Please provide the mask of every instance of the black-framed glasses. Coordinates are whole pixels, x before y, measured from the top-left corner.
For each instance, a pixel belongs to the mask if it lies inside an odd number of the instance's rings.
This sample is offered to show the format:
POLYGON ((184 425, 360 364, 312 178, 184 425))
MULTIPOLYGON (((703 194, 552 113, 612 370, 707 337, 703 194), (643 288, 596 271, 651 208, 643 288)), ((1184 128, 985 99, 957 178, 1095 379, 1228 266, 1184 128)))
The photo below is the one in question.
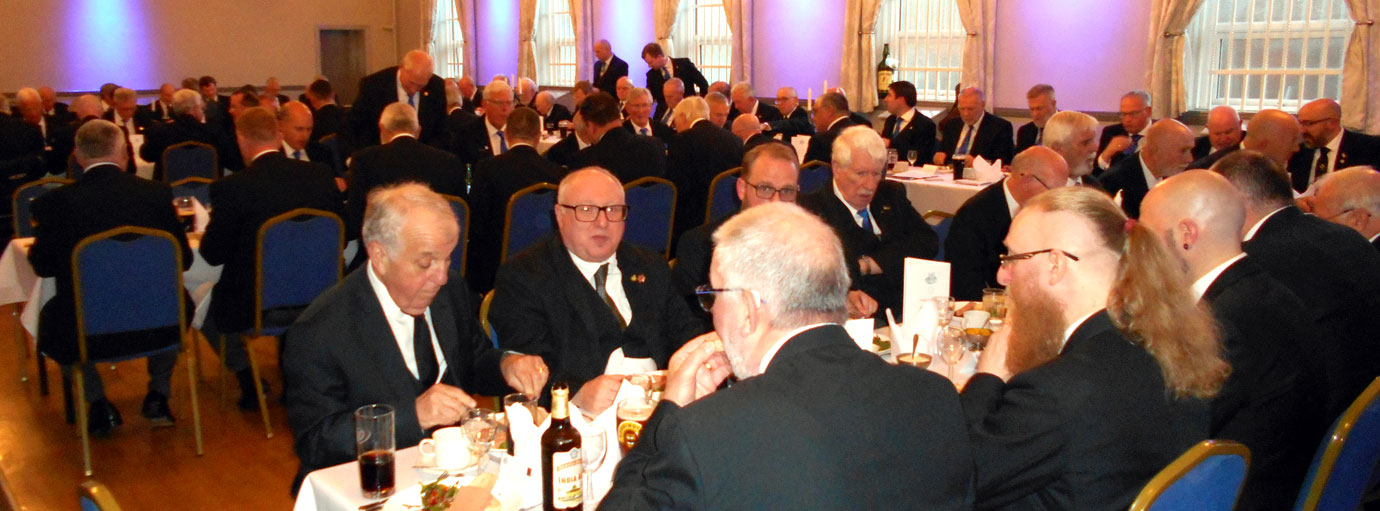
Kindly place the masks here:
POLYGON ((712 308, 719 294, 728 292, 745 291, 749 290, 745 288, 714 288, 707 284, 698 286, 695 290, 696 297, 703 310, 707 312, 712 312, 712 308))
POLYGON ((594 222, 601 210, 609 222, 621 222, 626 220, 630 207, 627 205, 613 205, 607 206, 587 205, 577 205, 557 204, 574 212, 575 219, 582 222, 594 222))
POLYGON ((1060 253, 1074 261, 1079 261, 1079 257, 1075 255, 1059 249, 1051 248, 1029 252, 1013 254, 1005 254, 999 255, 1000 265, 1005 266, 1016 261, 1025 260, 1030 259, 1038 255, 1046 253, 1060 253))
POLYGON ((1032 173, 1024 173, 1023 175, 1036 180, 1040 184, 1047 190, 1053 189, 1049 185, 1044 182, 1040 177, 1032 173))
POLYGON ((779 193, 781 200, 793 202, 800 192, 800 188, 791 186, 778 188, 765 184, 753 184, 743 179, 745 185, 754 189, 757 197, 763 199, 771 199, 774 195, 779 193))

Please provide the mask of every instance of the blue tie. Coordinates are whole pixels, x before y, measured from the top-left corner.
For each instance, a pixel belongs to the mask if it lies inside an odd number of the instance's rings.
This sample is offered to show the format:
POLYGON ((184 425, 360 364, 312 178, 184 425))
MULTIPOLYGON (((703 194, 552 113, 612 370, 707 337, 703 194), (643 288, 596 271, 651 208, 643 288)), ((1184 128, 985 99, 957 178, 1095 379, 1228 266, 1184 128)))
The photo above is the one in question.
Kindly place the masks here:
POLYGON ((897 116, 896 120, 891 138, 894 140, 899 134, 902 129, 905 120, 897 116))
POLYGON ((414 107, 415 109, 415 95, 413 94, 408 94, 408 105, 414 107))
POLYGON ((641 135, 645 136, 649 136, 649 134, 648 129, 644 127, 644 128, 639 129, 641 130, 641 135))
POLYGON ((496 131, 496 133, 499 138, 499 144, 500 154, 506 153, 509 149, 505 136, 503 131, 496 131))
POLYGON ((965 125, 965 132, 960 144, 955 152, 956 155, 964 155, 968 154, 972 137, 972 132, 975 131, 971 125, 965 125))
POLYGON ((858 215, 862 218, 861 228, 870 233, 875 233, 870 217, 869 213, 867 209, 864 209, 859 211, 858 215))
POLYGON ((301 160, 302 158, 302 151, 300 150, 294 150, 293 157, 296 160, 301 160))
POLYGON ((1128 147, 1125 152, 1125 154, 1133 154, 1137 151, 1139 142, 1143 136, 1139 134, 1131 135, 1132 142, 1128 147))

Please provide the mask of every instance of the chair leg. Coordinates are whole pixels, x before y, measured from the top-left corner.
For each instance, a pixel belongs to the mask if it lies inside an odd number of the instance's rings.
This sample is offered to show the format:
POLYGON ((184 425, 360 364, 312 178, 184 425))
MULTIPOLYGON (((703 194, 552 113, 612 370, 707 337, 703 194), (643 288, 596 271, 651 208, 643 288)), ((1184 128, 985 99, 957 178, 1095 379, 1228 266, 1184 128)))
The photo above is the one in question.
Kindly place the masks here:
MULTIPOLYGON (((86 409, 87 405, 84 398, 76 400, 77 416, 77 420, 81 438, 84 468, 84 473, 86 477, 91 477, 93 473, 91 461, 89 428, 88 415, 86 409)), ((74 365, 72 372, 74 376, 76 389, 81 396, 84 396, 84 388, 85 384, 83 372, 79 366, 74 365)))
POLYGON ((266 437, 271 439, 273 435, 265 397, 262 386, 262 382, 260 378, 260 371, 248 342, 249 338, 247 336, 242 339, 245 343, 245 350, 250 366, 257 397, 266 432, 266 437))
POLYGON ((201 419, 200 415, 196 373, 197 367, 197 358, 195 351, 197 344, 194 337, 189 343, 191 350, 188 354, 189 358, 187 363, 188 369, 189 387, 189 391, 193 416, 194 432, 196 445, 196 452, 198 456, 204 455, 201 419))
POLYGON ((37 368, 40 386, 40 395, 45 396, 49 395, 49 391, 48 376, 46 364, 46 356, 41 352, 39 352, 36 357, 37 363, 37 368))
POLYGON ((17 307, 12 307, 11 312, 13 322, 15 326, 15 339, 19 344, 25 355, 20 361, 19 365, 21 382, 28 382, 27 359, 32 357, 32 353, 30 349, 21 324, 17 307))
POLYGON ((73 383, 66 375, 62 375, 61 383, 65 414, 70 422, 77 409, 73 395, 73 383))
POLYGON ((218 337, 219 343, 218 350, 218 354, 222 364, 218 373, 218 390, 220 402, 223 408, 226 402, 225 397, 225 389, 226 373, 228 369, 224 364, 226 349, 226 334, 222 333, 218 337))

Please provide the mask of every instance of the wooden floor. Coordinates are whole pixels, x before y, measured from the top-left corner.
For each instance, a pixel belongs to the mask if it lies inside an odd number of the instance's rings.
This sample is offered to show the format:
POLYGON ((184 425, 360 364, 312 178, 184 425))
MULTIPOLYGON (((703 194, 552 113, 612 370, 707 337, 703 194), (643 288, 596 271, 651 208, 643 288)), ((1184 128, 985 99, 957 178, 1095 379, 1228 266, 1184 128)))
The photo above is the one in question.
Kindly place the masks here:
MULTIPOLYGON (((170 401, 177 427, 155 429, 139 414, 148 379, 143 361, 123 362, 112 371, 107 364, 100 369, 109 399, 119 408, 125 424, 107 439, 92 439, 93 477, 107 486, 125 510, 192 509, 291 510, 290 485, 298 465, 279 395, 282 388, 277 362, 277 340, 264 338, 252 343, 256 359, 266 366, 265 375, 273 389, 268 403, 275 437, 266 440, 258 412, 241 412, 234 404, 239 391, 232 375, 226 376, 224 397, 218 392, 219 360, 204 341, 200 342, 198 374, 205 456, 196 456, 185 356, 179 362, 173 377, 173 395, 170 401)), ((77 487, 84 479, 80 440, 75 426, 64 422, 59 368, 49 361, 50 395, 40 396, 35 363, 15 336, 19 331, 15 306, 0 307, 0 401, 5 405, 0 417, 0 468, 19 510, 78 510, 77 487), (26 369, 30 381, 20 381, 21 367, 26 369)), ((0 495, 0 508, 6 499, 0 495)))

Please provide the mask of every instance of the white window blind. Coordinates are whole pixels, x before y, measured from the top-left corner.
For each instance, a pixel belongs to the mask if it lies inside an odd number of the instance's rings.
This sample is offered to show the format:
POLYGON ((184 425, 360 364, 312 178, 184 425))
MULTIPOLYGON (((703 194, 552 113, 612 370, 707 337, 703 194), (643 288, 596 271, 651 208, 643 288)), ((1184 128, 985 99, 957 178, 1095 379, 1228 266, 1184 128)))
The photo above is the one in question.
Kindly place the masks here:
POLYGON ((534 32, 535 53, 537 74, 534 78, 539 85, 560 86, 573 86, 576 80, 576 51, 572 20, 568 0, 538 0, 536 26, 534 32))
POLYGON ((672 32, 672 42, 678 51, 674 51, 670 48, 663 48, 671 55, 689 57, 710 83, 717 81, 729 82, 731 77, 731 64, 732 38, 722 0, 682 0, 672 32))
POLYGON ((954 0, 883 0, 879 10, 875 36, 873 65, 881 60, 884 44, 890 44, 892 65, 895 69, 893 81, 910 81, 916 86, 918 101, 950 102, 956 98, 955 88, 961 79, 964 41, 966 36, 954 0))
POLYGON ((464 75, 464 47, 465 43, 453 0, 436 0, 433 20, 432 41, 430 41, 428 50, 436 64, 435 72, 442 77, 457 78, 464 75))

